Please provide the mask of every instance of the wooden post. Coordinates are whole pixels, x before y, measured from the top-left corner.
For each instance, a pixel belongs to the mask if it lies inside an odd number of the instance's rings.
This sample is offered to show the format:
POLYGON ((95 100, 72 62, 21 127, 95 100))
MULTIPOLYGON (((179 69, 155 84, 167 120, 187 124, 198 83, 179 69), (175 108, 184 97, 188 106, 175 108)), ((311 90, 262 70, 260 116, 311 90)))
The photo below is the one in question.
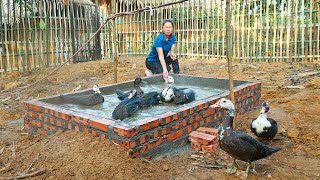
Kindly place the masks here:
MULTIPOLYGON (((75 18, 74 11, 75 11, 74 7, 75 3, 74 5, 73 1, 71 1, 69 2, 71 14, 70 22, 71 26, 71 32, 72 48, 72 53, 73 55, 76 51, 76 44, 75 40, 76 42, 75 35, 75 18)), ((76 55, 74 58, 73 56, 73 61, 71 62, 76 63, 77 59, 76 55)))
MULTIPOLYGON (((117 72, 118 60, 117 43, 117 28, 115 18, 112 20, 113 24, 113 41, 114 57, 114 83, 117 83, 117 72)), ((117 13, 116 10, 116 1, 112 1, 113 14, 117 13)))
POLYGON ((232 50, 232 46, 230 38, 231 23, 230 18, 231 20, 230 4, 230 0, 227 0, 226 3, 226 42, 227 40, 226 45, 227 52, 226 50, 227 56, 228 65, 229 83, 229 88, 231 100, 234 104, 235 103, 234 92, 233 82, 232 67, 232 56, 231 54, 232 50))

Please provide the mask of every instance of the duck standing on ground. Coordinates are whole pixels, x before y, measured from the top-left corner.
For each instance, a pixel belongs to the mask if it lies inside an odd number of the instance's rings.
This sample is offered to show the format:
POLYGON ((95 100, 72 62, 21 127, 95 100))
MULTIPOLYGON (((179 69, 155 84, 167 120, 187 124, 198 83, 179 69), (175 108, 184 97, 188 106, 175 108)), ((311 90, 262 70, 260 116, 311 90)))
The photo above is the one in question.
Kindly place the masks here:
POLYGON ((104 101, 104 97, 102 96, 100 91, 98 85, 94 85, 93 88, 94 93, 83 95, 63 95, 63 94, 58 97, 62 98, 65 102, 69 103, 74 104, 76 104, 88 106, 92 106, 103 103, 104 101))
POLYGON ((137 96, 136 90, 131 90, 129 96, 127 97, 118 104, 112 113, 112 118, 116 120, 120 119, 121 120, 131 116, 140 110, 140 108, 141 98, 137 96))
MULTIPOLYGON (((246 176, 248 175, 251 163, 257 160, 267 157, 280 150, 280 148, 269 147, 262 143, 258 141, 249 135, 245 133, 240 131, 234 130, 232 126, 234 117, 235 111, 234 105, 231 100, 225 98, 221 98, 218 102, 210 106, 212 108, 221 107, 219 108, 227 109, 227 115, 222 123, 219 127, 218 132, 218 141, 221 149, 227 153, 234 158, 234 163, 233 161, 232 170, 235 164, 235 160, 240 160, 249 163, 246 170, 246 176)), ((255 172, 255 164, 252 171, 255 172)))
POLYGON ((267 114, 265 114, 269 111, 269 107, 268 103, 264 102, 263 102, 259 117, 255 119, 252 120, 251 125, 251 130, 259 139, 264 140, 272 140, 275 136, 277 134, 278 130, 277 122, 273 119, 271 118, 267 118, 267 114))

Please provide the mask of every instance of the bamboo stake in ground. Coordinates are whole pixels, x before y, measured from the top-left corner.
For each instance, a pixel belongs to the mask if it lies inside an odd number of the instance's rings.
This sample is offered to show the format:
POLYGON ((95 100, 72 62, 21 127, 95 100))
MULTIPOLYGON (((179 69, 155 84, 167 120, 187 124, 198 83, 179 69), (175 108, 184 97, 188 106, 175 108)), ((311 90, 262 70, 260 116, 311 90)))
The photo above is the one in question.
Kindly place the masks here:
MULTIPOLYGON (((232 102, 235 103, 234 92, 233 82, 232 67, 232 54, 231 56, 232 49, 232 45, 230 39, 231 21, 230 22, 231 17, 230 10, 230 0, 227 0, 226 3, 226 41, 227 55, 228 69, 229 81, 229 85, 230 97, 232 102)), ((234 122, 235 124, 235 121, 234 122)))
MULTIPOLYGON (((114 83, 117 83, 117 72, 118 60, 117 45, 117 32, 115 17, 112 21, 113 23, 113 44, 114 54, 113 52, 114 56, 114 83)), ((113 7, 112 5, 114 11, 113 11, 115 15, 116 11, 116 4, 114 1, 113 7)))

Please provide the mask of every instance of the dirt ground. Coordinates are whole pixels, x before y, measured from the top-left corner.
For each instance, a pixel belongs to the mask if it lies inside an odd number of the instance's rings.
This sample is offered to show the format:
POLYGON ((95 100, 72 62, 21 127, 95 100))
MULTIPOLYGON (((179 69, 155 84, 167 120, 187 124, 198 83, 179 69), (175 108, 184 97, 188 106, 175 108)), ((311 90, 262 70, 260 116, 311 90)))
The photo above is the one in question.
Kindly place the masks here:
MULTIPOLYGON (((165 155, 151 161, 145 161, 137 158, 133 159, 127 158, 125 149, 110 142, 101 140, 84 134, 68 131, 44 137, 36 136, 26 133, 23 129, 23 120, 24 108, 21 102, 28 100, 71 91, 80 85, 82 89, 90 88, 94 84, 104 85, 113 83, 113 65, 111 60, 100 61, 66 65, 47 79, 38 84, 16 94, 2 96, 6 92, 18 89, 34 82, 55 69, 53 68, 43 69, 30 72, 15 72, 1 76, 0 87, 1 94, 0 99, 0 178, 21 176, 41 170, 46 170, 41 174, 32 178, 37 179, 167 179, 181 180, 204 179, 240 179, 237 174, 230 175, 225 172, 226 168, 199 167, 196 163, 207 166, 220 162, 231 163, 231 158, 225 153, 219 149, 213 154, 204 154, 188 148, 182 149, 180 153, 165 155)), ((320 74, 304 76, 299 73, 320 71, 320 63, 234 63, 233 67, 235 79, 262 81, 262 100, 266 100, 270 105, 269 116, 277 120, 279 127, 279 133, 273 145, 282 147, 281 151, 268 158, 257 161, 256 169, 260 174, 250 174, 248 179, 320 179, 320 74), (288 86, 305 87, 301 89, 285 88, 288 86)), ((227 64, 225 60, 212 59, 204 61, 193 59, 180 59, 181 73, 201 76, 227 78, 227 64)), ((120 57, 120 63, 118 69, 118 81, 131 80, 138 76, 144 76, 144 61, 142 57, 120 57)), ((236 128, 244 130, 251 134, 249 127, 251 119, 258 116, 260 110, 256 110, 238 118, 236 128)), ((245 170, 246 165, 241 163, 240 170, 245 170)))

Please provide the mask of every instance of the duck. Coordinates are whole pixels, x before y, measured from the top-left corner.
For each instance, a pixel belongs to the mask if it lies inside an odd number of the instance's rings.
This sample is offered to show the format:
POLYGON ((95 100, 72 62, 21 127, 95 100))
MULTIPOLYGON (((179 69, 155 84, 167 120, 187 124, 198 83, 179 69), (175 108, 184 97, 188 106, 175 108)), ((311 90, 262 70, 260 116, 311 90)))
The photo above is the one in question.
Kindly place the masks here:
POLYGON ((158 92, 154 91, 150 92, 144 93, 140 95, 141 101, 140 105, 142 109, 144 109, 154 106, 159 105, 161 102, 160 98, 160 94, 158 92))
POLYGON ((192 90, 188 88, 181 88, 177 89, 178 88, 174 89, 174 91, 173 102, 178 105, 189 103, 195 100, 195 92, 192 90))
POLYGON ((162 91, 160 95, 161 102, 165 102, 169 103, 173 101, 174 93, 174 86, 173 88, 174 78, 172 76, 168 76, 168 78, 167 82, 164 82, 167 84, 165 88, 162 91))
MULTIPOLYGON (((141 88, 140 85, 143 83, 147 83, 140 78, 136 78, 134 81, 134 89, 136 93, 135 93, 137 97, 141 98, 140 106, 143 110, 152 106, 159 105, 161 102, 159 93, 155 91, 145 93, 141 88)), ((118 99, 123 100, 131 93, 129 92, 124 92, 118 89, 117 88, 116 92, 118 99)))
POLYGON ((172 76, 168 76, 168 79, 166 87, 162 90, 161 95, 160 93, 161 102, 171 103, 172 102, 177 105, 185 104, 191 102, 195 100, 195 92, 192 90, 188 88, 177 88, 173 86, 174 82, 174 78, 172 76))
POLYGON ((137 96, 137 94, 136 90, 131 90, 128 97, 127 97, 123 100, 117 105, 112 113, 112 118, 116 120, 123 120, 133 115, 141 109, 140 102, 141 104, 141 98, 137 96))
POLYGON ((269 105, 267 102, 263 102, 261 106, 261 109, 260 114, 258 117, 258 118, 253 119, 251 123, 251 130, 259 139, 264 140, 271 140, 274 138, 278 131, 278 127, 277 123, 274 119, 270 118, 267 118, 267 114, 266 114, 269 110, 269 105))
MULTIPOLYGON (((252 162, 265 158, 281 150, 281 148, 277 147, 270 147, 260 142, 251 136, 244 132, 236 130, 232 126, 235 113, 235 109, 234 105, 231 100, 225 98, 221 98, 218 102, 210 106, 210 108, 215 108, 219 107, 227 110, 227 114, 218 129, 218 140, 220 148, 228 154, 234 159, 231 170, 233 169, 235 164, 236 164, 236 160, 240 160, 248 163, 246 170, 246 177, 248 176, 249 170, 252 162)), ((255 163, 252 170, 252 171, 256 173, 255 168, 255 163)))
POLYGON ((102 96, 98 85, 94 85, 92 89, 94 93, 82 95, 62 95, 58 96, 66 102, 68 103, 82 105, 88 106, 92 106, 103 103, 104 101, 104 97, 102 96))
MULTIPOLYGON (((136 90, 136 94, 139 95, 143 94, 144 93, 140 86, 141 83, 146 83, 140 78, 136 78, 133 83, 134 83, 134 89, 136 90)), ((131 92, 132 91, 124 92, 122 90, 118 89, 117 88, 115 92, 117 95, 118 99, 122 101, 123 100, 128 97, 131 92)))

